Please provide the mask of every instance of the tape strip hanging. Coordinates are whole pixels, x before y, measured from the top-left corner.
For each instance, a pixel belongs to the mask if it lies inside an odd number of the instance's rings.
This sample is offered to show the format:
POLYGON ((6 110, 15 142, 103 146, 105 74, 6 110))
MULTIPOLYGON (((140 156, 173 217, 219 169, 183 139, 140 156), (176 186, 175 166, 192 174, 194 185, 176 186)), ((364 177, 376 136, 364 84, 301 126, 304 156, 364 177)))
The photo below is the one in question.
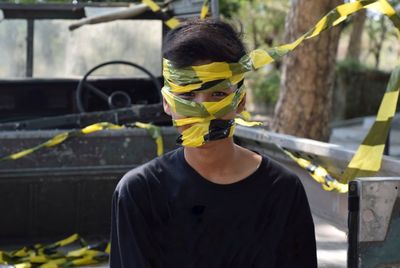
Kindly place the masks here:
POLYGON ((5 157, 0 158, 0 162, 7 160, 15 160, 26 156, 39 150, 43 148, 49 148, 57 145, 72 137, 82 136, 94 132, 106 129, 119 129, 123 127, 109 123, 103 122, 101 123, 97 123, 86 127, 80 130, 74 130, 67 132, 65 132, 58 134, 49 140, 36 146, 10 155, 5 157))
POLYGON ((209 11, 209 0, 204 0, 201 10, 200 19, 205 19, 209 11))
MULTIPOLYGON (((165 59, 163 65, 163 73, 165 78, 164 89, 169 92, 180 93, 202 90, 217 90, 224 87, 228 87, 236 82, 232 82, 232 78, 262 67, 289 53, 306 40, 317 36, 324 31, 341 23, 349 16, 362 9, 366 9, 373 10, 383 15, 387 16, 398 30, 400 29, 400 18, 396 13, 392 6, 385 0, 362 0, 340 5, 333 9, 328 14, 318 21, 314 27, 294 41, 290 43, 265 50, 259 49, 252 51, 240 59, 238 63, 214 62, 209 64, 198 66, 192 66, 185 68, 175 68, 172 63, 165 59)), ((366 138, 359 148, 353 159, 348 166, 342 182, 346 182, 353 179, 357 176, 370 176, 380 169, 386 138, 390 128, 390 124, 396 109, 396 105, 399 95, 399 87, 400 75, 397 67, 393 72, 391 80, 389 84, 377 116, 377 120, 369 132, 366 138)), ((176 111, 185 111, 185 103, 178 103, 175 97, 176 111)), ((187 136, 195 134, 191 133, 187 133, 187 136)))
POLYGON ((159 156, 163 154, 164 152, 164 147, 163 140, 160 128, 152 124, 148 123, 145 123, 138 122, 134 123, 135 126, 144 129, 146 129, 151 137, 155 140, 157 147, 157 155, 159 156))
MULTIPOLYGON (((381 166, 386 141, 390 128, 391 122, 395 114, 399 95, 400 81, 400 66, 397 66, 393 71, 384 96, 379 109, 375 122, 368 132, 367 136, 357 150, 357 151, 348 165, 339 184, 339 189, 343 189, 344 185, 349 181, 359 177, 373 176, 378 172, 381 166)), ((391 5, 386 0, 370 1, 360 1, 344 4, 337 7, 320 20, 313 28, 294 42, 272 49, 268 54, 261 57, 253 57, 256 59, 254 67, 261 66, 267 61, 273 61, 275 57, 283 55, 292 50, 305 40, 316 36, 324 30, 339 24, 347 18, 351 14, 364 8, 376 11, 388 17, 399 31, 400 29, 400 19, 391 5)))
POLYGON ((385 93, 381 103, 374 123, 350 162, 343 175, 343 182, 347 182, 357 177, 366 177, 375 175, 381 167, 386 141, 390 130, 391 121, 395 115, 399 94, 400 86, 400 66, 397 66, 392 73, 385 93))
MULTIPOLYGON (((390 130, 390 125, 395 113, 399 96, 400 78, 400 68, 398 65, 392 73, 387 89, 380 106, 375 122, 368 132, 366 137, 348 165, 342 177, 341 183, 336 181, 330 185, 336 188, 339 187, 339 193, 343 189, 347 182, 358 177, 374 176, 380 169, 387 137, 390 130)), ((363 8, 374 10, 388 17, 397 29, 400 30, 400 19, 390 4, 385 0, 377 1, 359 1, 346 4, 339 6, 326 17, 320 20, 315 27, 299 39, 287 46, 279 47, 274 52, 277 54, 284 53, 288 49, 292 49, 298 45, 298 41, 302 38, 306 39, 317 35, 329 25, 329 20, 331 25, 336 25, 342 22, 350 14, 363 8)))
POLYGON ((348 184, 341 183, 328 173, 328 172, 325 168, 306 159, 296 156, 289 151, 279 146, 278 146, 281 150, 293 160, 301 167, 307 171, 314 180, 321 184, 322 188, 327 191, 331 191, 334 190, 340 193, 348 193, 348 184))
POLYGON ((320 19, 314 27, 294 41, 290 43, 264 50, 262 49, 256 49, 241 58, 238 63, 215 62, 208 64, 197 66, 191 66, 184 68, 175 68, 173 63, 166 59, 163 62, 163 73, 168 90, 175 93, 191 92, 197 90, 215 90, 234 85, 244 77, 244 73, 258 69, 278 59, 292 51, 299 45, 306 40, 317 36, 324 31, 341 23, 349 16, 362 9, 368 9, 377 11, 391 19, 397 29, 400 29, 400 19, 397 15, 394 10, 386 0, 362 0, 360 1, 343 4, 330 11, 327 15, 320 19))
MULTIPOLYGON (((215 67, 211 81, 215 80, 217 75, 221 75, 222 80, 230 80, 234 76, 249 71, 253 69, 257 69, 269 63, 293 50, 301 43, 305 40, 319 35, 323 31, 339 24, 344 21, 347 17, 363 8, 375 10, 388 17, 399 30, 400 26, 400 19, 391 6, 386 0, 360 0, 362 1, 353 2, 340 5, 334 9, 325 16, 309 31, 293 42, 267 50, 256 50, 242 58, 239 64, 216 63, 217 65, 207 66, 207 68, 215 67)), ((380 143, 383 136, 386 139, 390 126, 392 116, 393 117, 399 93, 399 76, 398 71, 394 71, 384 98, 381 105, 375 124, 368 133, 367 137, 350 163, 344 177, 344 183, 350 180, 357 176, 363 176, 372 174, 379 170, 384 148, 384 143, 380 143)), ((204 74, 201 66, 197 66, 190 71, 198 76, 198 85, 187 85, 191 88, 185 88, 188 86, 182 86, 183 83, 174 84, 167 78, 167 82, 174 87, 176 91, 185 92, 201 89, 207 81, 209 74, 204 74)), ((51 140, 41 145, 1 159, 0 160, 15 159, 19 158, 31 153, 40 148, 53 146, 62 142, 71 135, 63 133, 58 135, 51 140)), ((153 9, 158 11, 157 6, 149 4, 153 9)), ((180 79, 180 74, 172 78, 180 79)), ((155 3, 150 0, 143 0, 149 3, 155 3)), ((213 89, 214 86, 206 89, 213 89)))
POLYGON ((180 23, 178 19, 174 17, 170 17, 169 15, 162 11, 161 7, 152 0, 142 0, 142 3, 146 4, 153 12, 159 14, 166 25, 171 29, 173 29, 177 27, 180 23))
MULTIPOLYGON (((52 138, 45 142, 31 148, 0 158, 0 162, 8 160, 15 160, 24 157, 37 151, 44 148, 49 148, 58 145, 62 143, 68 139, 74 137, 79 137, 95 132, 103 130, 114 130, 126 128, 125 126, 116 125, 111 123, 105 122, 99 122, 101 123, 96 123, 79 130, 74 130, 58 134, 52 138)), ((145 129, 151 136, 154 139, 157 146, 157 156, 163 154, 163 141, 161 132, 159 127, 151 124, 137 122, 131 125, 140 128, 145 129)), ((129 125, 126 126, 129 127, 129 125)))

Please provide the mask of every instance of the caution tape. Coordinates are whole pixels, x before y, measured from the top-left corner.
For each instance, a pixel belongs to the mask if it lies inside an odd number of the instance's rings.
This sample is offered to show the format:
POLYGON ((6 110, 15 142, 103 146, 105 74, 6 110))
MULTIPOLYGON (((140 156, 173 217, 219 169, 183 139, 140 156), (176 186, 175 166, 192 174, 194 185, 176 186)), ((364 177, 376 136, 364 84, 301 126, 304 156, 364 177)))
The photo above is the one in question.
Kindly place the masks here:
MULTIPOLYGON (((384 151, 385 144, 390 128, 391 122, 395 114, 399 94, 400 82, 400 66, 397 66, 393 71, 384 96, 381 103, 375 122, 368 132, 366 137, 361 144, 346 169, 341 179, 341 184, 336 180, 331 183, 323 185, 333 185, 340 193, 342 189, 347 189, 347 183, 357 177, 365 177, 375 175, 380 169, 384 151)), ((311 38, 317 35, 324 30, 337 25, 344 21, 349 15, 362 9, 368 9, 373 10, 388 17, 392 22, 398 31, 400 28, 400 18, 396 13, 393 7, 385 0, 362 0, 341 5, 337 7, 320 20, 311 30, 292 43, 275 48, 269 54, 272 58, 283 55, 298 46, 303 40, 311 38)), ((322 181, 321 178, 312 177, 318 181, 322 181)), ((328 186, 323 188, 329 189, 332 187, 328 186)))
POLYGON ((134 125, 140 128, 145 129, 147 130, 151 137, 155 140, 157 147, 157 155, 159 156, 163 154, 164 152, 164 147, 163 140, 160 128, 149 123, 145 123, 138 122, 134 123, 134 125))
POLYGON ((209 0, 204 0, 201 10, 200 19, 205 19, 209 11, 209 0))
MULTIPOLYGON (((160 15, 164 23, 171 29, 173 29, 179 26, 180 22, 177 18, 169 16, 169 15, 162 11, 161 7, 156 3, 152 0, 142 0, 142 3, 146 4, 153 12, 160 15)), ((207 16, 209 12, 209 0, 204 0, 203 4, 201 9, 200 16, 201 19, 205 19, 207 16)))
POLYGON ((357 177, 369 177, 375 175, 380 170, 386 142, 390 129, 391 122, 395 114, 399 95, 400 83, 400 66, 398 65, 392 73, 376 117, 375 121, 350 162, 343 175, 343 182, 347 182, 357 177))
POLYGON ((78 234, 74 234, 64 239, 48 245, 44 245, 38 244, 22 248, 11 252, 0 251, 0 266, 3 265, 12 266, 16 268, 60 268, 96 264, 105 262, 109 259, 110 249, 110 242, 104 241, 91 245, 90 245, 82 238, 78 234), (78 246, 78 249, 67 251, 65 246, 74 246, 78 246))
MULTIPOLYGON (((333 9, 323 17, 307 32, 292 42, 268 49, 256 49, 242 57, 239 61, 234 63, 216 62, 198 66, 190 66, 183 68, 175 68, 173 63, 164 58, 163 67, 163 73, 165 80, 162 92, 168 102, 175 112, 188 116, 193 116, 193 107, 197 108, 195 116, 204 116, 200 113, 210 113, 209 107, 204 107, 180 100, 178 96, 173 96, 172 92, 178 94, 195 91, 205 90, 214 91, 229 87, 236 84, 243 79, 244 73, 258 69, 278 59, 292 51, 306 40, 316 37, 326 30, 336 26, 343 22, 351 15, 362 9, 373 10, 389 18, 397 29, 400 30, 400 18, 396 13, 393 7, 385 0, 361 0, 340 5, 333 9), (192 115, 187 112, 191 105, 192 115)), ((400 75, 398 66, 393 72, 388 86, 380 107, 375 123, 369 131, 365 139, 350 162, 341 181, 345 183, 357 177, 374 175, 380 169, 386 140, 389 132, 391 121, 394 116, 399 95, 400 75)), ((195 137, 195 133, 201 133, 209 129, 203 119, 202 128, 195 128, 190 132, 185 133, 187 138, 195 137)), ((213 111, 212 115, 228 112, 224 105, 223 109, 213 111)), ((225 105, 232 96, 228 96, 219 102, 225 105)), ((190 122, 191 118, 185 118, 185 122, 190 122)), ((213 118, 209 116, 209 126, 213 118)), ((198 121, 198 117, 191 119, 198 121)))
POLYGON ((162 11, 161 7, 153 1, 151 0, 142 0, 142 3, 146 4, 154 13, 159 14, 162 18, 163 22, 171 29, 173 29, 177 27, 180 23, 178 19, 174 17, 170 17, 169 15, 162 11))
POLYGON ((321 184, 322 188, 327 191, 332 191, 334 190, 340 193, 348 193, 348 184, 342 183, 329 174, 327 170, 321 166, 306 159, 297 156, 286 149, 282 148, 278 146, 282 151, 292 159, 301 167, 307 171, 314 180, 321 184))
POLYGON ((257 126, 261 126, 264 124, 261 122, 257 121, 253 121, 251 120, 252 118, 251 114, 246 110, 244 110, 240 113, 240 117, 236 117, 235 119, 235 123, 242 126, 252 127, 257 126))
MULTIPOLYGON (((326 30, 342 23, 349 16, 362 9, 368 9, 376 11, 388 17, 397 29, 400 30, 400 18, 390 4, 385 0, 361 0, 340 5, 332 10, 307 32, 291 43, 265 50, 257 49, 244 56, 238 63, 226 63, 220 62, 186 68, 177 69, 165 58, 163 72, 165 78, 165 84, 162 92, 168 102, 169 92, 190 92, 196 90, 215 90, 237 84, 242 80, 245 72, 260 68, 291 52, 304 41, 317 36, 326 30), (214 81, 219 83, 208 83, 214 81)), ((393 72, 374 124, 349 164, 341 181, 345 183, 357 177, 374 175, 380 168, 385 144, 389 131, 391 122, 396 110, 400 84, 400 67, 397 67, 393 72)), ((10 156, 0 160, 16 159, 31 153, 39 148, 50 147, 63 141, 71 135, 62 133, 46 143, 10 156)), ((199 106, 195 113, 207 113, 217 117, 232 109, 226 105, 227 101, 223 99, 217 109, 210 105, 199 106)), ((193 145, 202 144, 203 140, 197 139, 198 133, 204 134, 211 127, 210 123, 215 119, 210 117, 207 124, 203 117, 202 125, 192 131, 183 132, 183 137, 193 137, 197 142, 193 145)), ((188 111, 187 106, 193 111, 194 103, 182 100, 171 94, 169 102, 178 113, 188 111)), ((142 0, 155 12, 162 12, 160 7, 151 0, 142 0)), ((226 98, 238 98, 243 92, 239 91, 226 98)), ((233 129, 231 125, 227 127, 228 131, 227 136, 233 135, 233 129)), ((193 124, 189 120, 201 120, 197 118, 187 117, 184 122, 193 124)), ((175 28, 179 23, 170 23, 169 28, 175 28)), ((222 123, 214 121, 215 124, 222 123)), ((206 135, 202 139, 206 140, 206 135)), ((221 128, 218 124, 217 128, 221 128)))
POLYGON ((68 139, 74 137, 81 137, 88 134, 99 131, 104 130, 112 130, 125 129, 129 127, 136 127, 144 129, 148 132, 150 136, 154 139, 157 146, 157 155, 162 155, 164 150, 163 141, 160 128, 156 126, 149 123, 144 123, 138 122, 131 124, 127 124, 126 126, 122 126, 106 122, 99 122, 101 123, 96 123, 79 130, 74 130, 60 133, 56 135, 52 138, 38 145, 28 149, 0 158, 0 162, 8 160, 15 160, 24 157, 37 151, 44 148, 48 148, 53 147, 62 143, 68 139))

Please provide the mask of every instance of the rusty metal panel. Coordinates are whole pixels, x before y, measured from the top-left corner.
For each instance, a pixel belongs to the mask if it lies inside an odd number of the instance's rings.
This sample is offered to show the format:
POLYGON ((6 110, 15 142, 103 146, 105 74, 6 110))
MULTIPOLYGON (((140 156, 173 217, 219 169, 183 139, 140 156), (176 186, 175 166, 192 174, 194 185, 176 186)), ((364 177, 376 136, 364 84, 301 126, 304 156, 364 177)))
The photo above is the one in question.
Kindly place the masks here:
POLYGON ((349 244, 348 267, 377 268, 395 268, 400 267, 400 177, 394 177, 390 178, 363 178, 350 183, 349 202, 349 244))

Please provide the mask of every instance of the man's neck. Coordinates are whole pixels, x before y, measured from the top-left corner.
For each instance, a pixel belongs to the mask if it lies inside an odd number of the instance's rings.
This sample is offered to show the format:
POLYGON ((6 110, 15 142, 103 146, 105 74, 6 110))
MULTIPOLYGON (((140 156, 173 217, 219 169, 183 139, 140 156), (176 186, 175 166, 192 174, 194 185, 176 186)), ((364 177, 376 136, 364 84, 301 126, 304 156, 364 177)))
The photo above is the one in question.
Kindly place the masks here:
POLYGON ((208 170, 211 172, 214 170, 220 170, 230 166, 234 162, 235 158, 236 150, 235 146, 231 138, 227 138, 229 139, 218 140, 200 147, 185 147, 184 152, 186 161, 192 166, 194 166, 203 170, 208 170))
POLYGON ((232 138, 221 139, 197 148, 185 147, 184 150, 184 155, 187 162, 192 167, 201 175, 206 179, 219 184, 227 184, 235 182, 246 177, 255 171, 261 161, 261 157, 252 152, 249 151, 234 144, 232 138))

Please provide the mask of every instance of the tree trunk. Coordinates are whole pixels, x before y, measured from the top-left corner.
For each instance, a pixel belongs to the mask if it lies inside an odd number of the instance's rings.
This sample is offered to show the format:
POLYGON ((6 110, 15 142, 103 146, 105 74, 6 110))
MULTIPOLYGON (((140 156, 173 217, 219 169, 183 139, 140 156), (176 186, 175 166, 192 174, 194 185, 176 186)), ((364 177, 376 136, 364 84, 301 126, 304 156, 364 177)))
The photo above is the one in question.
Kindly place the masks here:
POLYGON ((258 36, 258 31, 256 23, 256 20, 254 16, 252 19, 252 27, 253 39, 254 49, 258 48, 259 46, 258 38, 257 34, 258 36))
POLYGON ((385 22, 385 17, 383 16, 382 15, 379 22, 380 24, 380 29, 379 33, 380 33, 379 37, 377 40, 377 45, 375 55, 375 68, 378 69, 380 64, 380 59, 381 51, 383 46, 383 42, 384 42, 386 37, 387 29, 385 22))
POLYGON ((348 45, 346 58, 348 58, 353 60, 359 62, 361 47, 363 30, 366 18, 366 9, 363 9, 353 16, 353 28, 350 36, 349 45, 348 45))
POLYGON ((249 1, 250 9, 251 23, 253 42, 253 49, 255 49, 259 48, 258 35, 258 30, 256 22, 256 17, 257 17, 254 10, 254 1, 252 0, 249 1))
MULTIPOLYGON (((329 139, 330 130, 328 124, 331 111, 331 106, 334 77, 334 72, 340 29, 336 27, 323 33, 318 37, 306 41, 295 50, 283 59, 280 95, 276 106, 272 129, 275 131, 292 135, 325 141, 329 139)), ((340 0, 315 0, 311 5, 309 0, 292 0, 291 8, 286 19, 286 30, 285 37, 287 41, 292 41, 308 30, 324 15, 333 8, 342 3, 340 0)))

